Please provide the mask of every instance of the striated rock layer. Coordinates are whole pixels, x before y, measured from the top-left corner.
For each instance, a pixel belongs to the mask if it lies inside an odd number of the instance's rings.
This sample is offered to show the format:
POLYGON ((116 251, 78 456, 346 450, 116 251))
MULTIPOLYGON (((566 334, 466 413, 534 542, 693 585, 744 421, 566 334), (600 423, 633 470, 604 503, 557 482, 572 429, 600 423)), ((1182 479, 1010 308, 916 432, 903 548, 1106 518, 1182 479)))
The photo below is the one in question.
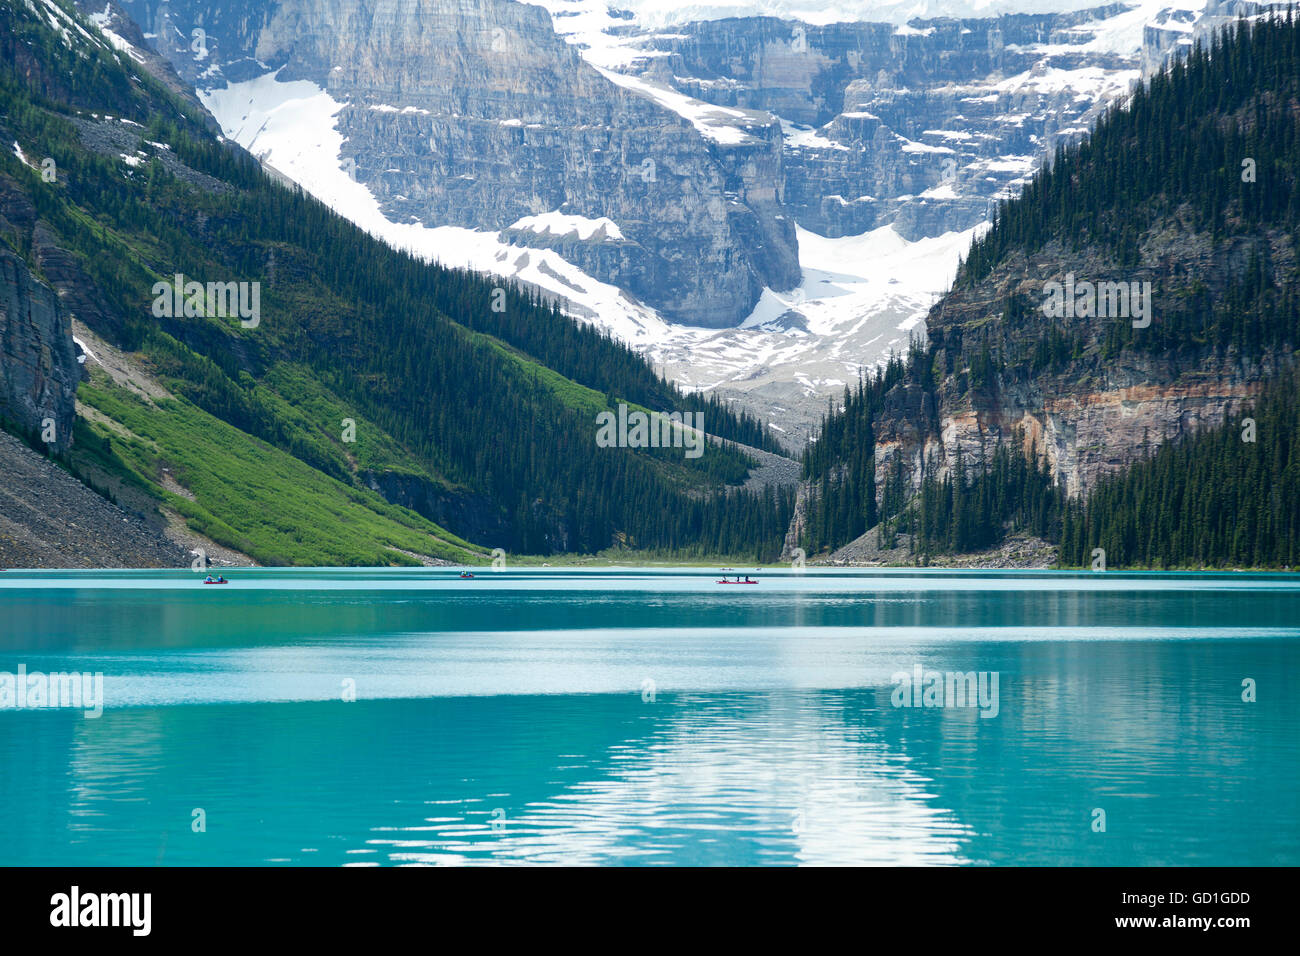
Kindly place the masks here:
POLYGON ((1043 458, 1071 495, 1087 494, 1100 477, 1120 471, 1166 443, 1232 419, 1251 403, 1263 385, 1294 362, 1291 353, 1267 353, 1250 361, 1231 348, 1219 349, 1188 341, 1173 349, 1147 349, 1144 334, 1154 334, 1194 283, 1217 302, 1229 284, 1239 279, 1252 252, 1268 258, 1281 275, 1296 269, 1297 250, 1286 234, 1266 231, 1224 242, 1176 228, 1172 222, 1149 230, 1135 268, 1121 269, 1111 251, 1089 246, 1076 250, 1051 243, 1035 256, 1012 255, 973 288, 955 288, 929 316, 927 330, 934 351, 935 392, 914 385, 896 389, 877 427, 877 481, 883 483, 901 460, 912 487, 919 486, 923 469, 949 470, 959 454, 968 464, 990 456, 998 442, 1017 441, 1043 458), (1103 347, 1113 323, 1134 323, 1127 315, 1051 319, 1043 312, 1045 284, 1072 272, 1082 278, 1152 282, 1150 327, 1133 326, 1131 345, 1110 354, 1103 347), (1049 332, 1071 337, 1071 351, 1063 360, 1032 372, 997 366, 997 359, 1015 367, 1014 357, 1031 354, 1049 332), (974 371, 984 355, 994 356, 994 372, 981 377, 974 371), (1007 306, 1014 299, 1025 305, 1014 314, 1007 306))
MULTIPOLYGON (((664 74, 683 92, 718 105, 767 110, 785 121, 785 202, 801 226, 828 237, 855 235, 890 223, 908 240, 964 230, 984 220, 999 197, 1015 192, 1045 155, 1082 134, 1107 101, 1119 94, 1139 75, 1141 38, 1133 28, 1125 41, 1098 42, 1130 8, 1122 4, 1100 4, 1086 11, 968 19, 914 19, 905 28, 889 23, 805 24, 768 17, 746 17, 686 24, 641 42, 648 55, 628 67, 664 74)), ((1179 44, 1155 34, 1143 62, 1160 63, 1179 44)))

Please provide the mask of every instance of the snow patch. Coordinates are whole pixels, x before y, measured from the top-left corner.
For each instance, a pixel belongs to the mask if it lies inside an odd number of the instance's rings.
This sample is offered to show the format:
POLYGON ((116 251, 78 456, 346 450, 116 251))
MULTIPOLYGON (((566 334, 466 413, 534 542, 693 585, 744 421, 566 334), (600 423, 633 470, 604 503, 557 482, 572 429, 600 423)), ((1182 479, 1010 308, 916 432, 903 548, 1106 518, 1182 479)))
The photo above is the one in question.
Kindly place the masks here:
POLYGON ((783 119, 781 123, 785 145, 789 148, 830 149, 848 151, 849 147, 824 136, 821 131, 797 125, 783 119))
POLYGON ((512 224, 509 228, 530 231, 545 235, 567 236, 575 233, 580 240, 585 241, 602 232, 601 238, 612 240, 621 240, 625 238, 616 223, 605 217, 594 219, 576 215, 566 215, 556 211, 525 217, 512 224))
POLYGON ((103 364, 93 352, 86 346, 85 342, 75 335, 72 337, 74 342, 81 350, 84 355, 78 360, 83 364, 86 357, 100 365, 103 364))
POLYGON ((743 126, 768 122, 766 115, 738 109, 713 105, 692 98, 660 84, 638 77, 618 73, 598 67, 600 73, 615 84, 644 96, 690 121, 699 132, 707 138, 720 144, 733 145, 760 141, 744 130, 743 126))

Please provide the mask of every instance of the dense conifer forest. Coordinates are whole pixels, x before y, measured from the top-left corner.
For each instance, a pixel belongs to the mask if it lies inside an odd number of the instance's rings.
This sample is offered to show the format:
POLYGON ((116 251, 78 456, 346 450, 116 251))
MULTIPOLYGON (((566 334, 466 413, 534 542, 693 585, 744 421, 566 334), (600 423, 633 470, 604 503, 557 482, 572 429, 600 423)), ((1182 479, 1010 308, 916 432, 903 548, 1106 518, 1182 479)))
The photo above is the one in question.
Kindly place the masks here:
POLYGON ((1299 541, 1296 379, 1287 371, 1300 331, 1300 125, 1300 23, 1292 13, 1275 20, 1236 24, 1141 86, 1105 116, 1085 142, 1061 150, 1016 199, 1002 203, 989 231, 975 242, 954 283, 957 290, 976 290, 1009 262, 1023 262, 1050 246, 1065 252, 1103 248, 1121 265, 1137 267, 1140 245, 1159 229, 1240 251, 1238 267, 1225 275, 1205 274, 1172 263, 1156 277, 1164 293, 1158 321, 1145 328, 1114 321, 1095 339, 1084 328, 1047 319, 1024 294, 1007 295, 998 322, 982 324, 977 338, 952 327, 857 383, 825 417, 818 438, 804 453, 804 476, 811 483, 803 543, 810 554, 838 548, 879 524, 881 546, 895 546, 904 534, 913 559, 990 548, 1015 531, 1060 544, 1063 565, 1089 566, 1095 549, 1104 549, 1108 566, 1295 566, 1299 541), (876 469, 881 429, 895 438, 901 424, 922 434, 938 435, 942 380, 974 394, 1063 372, 1103 375, 1108 364, 1125 355, 1156 356, 1177 370, 1212 361, 1231 363, 1265 385, 1256 407, 1217 427, 1160 447, 1121 474, 1102 480, 1081 499, 1071 498, 1054 480, 1039 449, 1015 436, 978 460, 958 457, 941 477, 927 460, 917 487, 905 479, 900 463, 876 469), (1253 442, 1242 420, 1254 417, 1253 442))

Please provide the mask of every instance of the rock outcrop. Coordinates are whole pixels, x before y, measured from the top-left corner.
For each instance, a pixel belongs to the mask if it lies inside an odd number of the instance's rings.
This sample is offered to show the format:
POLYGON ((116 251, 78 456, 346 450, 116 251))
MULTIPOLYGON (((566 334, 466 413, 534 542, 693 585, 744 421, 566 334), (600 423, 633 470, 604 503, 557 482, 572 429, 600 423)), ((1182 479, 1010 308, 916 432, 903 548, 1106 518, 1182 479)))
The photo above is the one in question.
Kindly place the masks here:
POLYGON ((40 442, 53 453, 62 453, 72 442, 76 390, 81 374, 69 321, 56 293, 36 278, 22 258, 0 246, 0 415, 10 426, 40 442))
POLYGON ((935 392, 912 386, 895 389, 877 430, 877 481, 884 484, 899 458, 913 487, 918 486, 923 468, 949 470, 959 455, 969 463, 989 458, 998 443, 1016 441, 1043 458, 1071 495, 1086 494, 1102 476, 1112 474, 1153 453, 1159 446, 1233 418, 1295 358, 1289 353, 1269 353, 1249 361, 1232 349, 1218 349, 1188 341, 1178 349, 1144 349, 1140 319, 1133 329, 1133 344, 1108 354, 1103 348, 1112 323, 1133 323, 1133 317, 1109 315, 1059 319, 1044 316, 1044 284, 1071 273, 1094 280, 1119 275, 1127 282, 1152 282, 1150 329, 1154 332, 1196 282, 1216 301, 1230 284, 1240 280, 1253 253, 1271 261, 1279 274, 1293 274, 1298 254, 1288 235, 1273 231, 1224 243, 1166 222, 1149 229, 1136 268, 1120 269, 1111 251, 1089 246, 1076 249, 1053 242, 1031 256, 1011 256, 974 287, 955 288, 929 316, 926 329, 934 350, 935 392), (975 371, 983 354, 1004 358, 1031 354, 1051 331, 1070 338, 1068 353, 1031 373, 998 371, 998 359, 983 378, 975 371), (1018 315, 1007 308, 1014 299, 1025 305, 1018 315))

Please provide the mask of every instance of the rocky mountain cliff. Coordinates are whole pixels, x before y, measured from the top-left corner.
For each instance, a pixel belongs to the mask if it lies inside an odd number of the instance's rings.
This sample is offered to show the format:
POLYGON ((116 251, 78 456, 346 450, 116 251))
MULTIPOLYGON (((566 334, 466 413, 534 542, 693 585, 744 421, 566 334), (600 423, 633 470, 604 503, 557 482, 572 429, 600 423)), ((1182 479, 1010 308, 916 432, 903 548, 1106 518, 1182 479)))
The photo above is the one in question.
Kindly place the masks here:
POLYGON ((954 289, 926 325, 938 382, 932 393, 904 387, 879 423, 875 479, 883 488, 899 463, 914 488, 927 468, 947 472, 960 457, 971 463, 989 459, 999 443, 1017 443, 1040 454, 1070 496, 1086 495, 1101 477, 1117 473, 1165 443, 1181 439, 1234 416, 1257 396, 1262 385, 1290 364, 1290 352, 1245 356, 1233 349, 1207 349, 1192 341, 1174 351, 1143 347, 1141 327, 1131 329, 1138 347, 1107 349, 1119 323, 1132 323, 1128 316, 1099 315, 1074 317, 1056 326, 1041 312, 1044 285, 1073 274, 1082 278, 1124 275, 1124 282, 1153 282, 1152 315, 1169 319, 1189 293, 1183 282, 1192 277, 1209 277, 1197 295, 1221 300, 1234 280, 1239 280, 1253 251, 1266 256, 1280 274, 1294 274, 1297 261, 1290 236, 1279 233, 1217 245, 1208 235, 1185 235, 1171 219, 1143 244, 1141 265, 1124 269, 1107 247, 1091 245, 1076 249, 1054 242, 1031 255, 1010 257, 975 287, 954 289), (993 371, 981 378, 980 362, 993 371), (1013 302, 1024 303, 1018 315, 1013 302))
MULTIPOLYGON (((352 0, 269 0, 253 3, 131 1, 123 4, 182 76, 204 89, 277 71, 280 82, 311 81, 342 105, 335 120, 346 145, 336 160, 377 199, 384 216, 393 222, 505 231, 511 245, 555 248, 586 273, 624 289, 676 321, 705 326, 734 325, 749 313, 764 286, 783 289, 799 283, 794 225, 781 215, 781 153, 779 127, 768 117, 754 117, 753 131, 736 144, 710 141, 698 128, 651 98, 608 81, 556 35, 544 9, 507 0, 362 4, 352 0), (617 225, 617 229, 560 231, 530 228, 525 219, 549 214, 617 225)), ((257 152, 256 130, 245 144, 257 152)))
POLYGON ((1123 94, 1142 71, 1156 70, 1191 39, 1194 28, 1209 16, 1204 0, 1098 4, 1086 9, 977 18, 915 17, 907 22, 808 22, 757 16, 684 22, 655 32, 633 26, 599 28, 596 0, 542 0, 556 18, 556 28, 583 49, 589 59, 630 75, 653 78, 712 105, 762 111, 780 119, 785 139, 785 201, 800 226, 828 237, 854 235, 890 223, 908 240, 966 229, 985 219, 995 199, 1016 191, 1045 155, 1082 135, 1106 103, 1123 94))
MULTIPOLYGON (((71 332, 69 316, 53 289, 33 275, 24 260, 0 245, 0 419, 56 454, 67 450, 72 440, 76 390, 82 372, 71 332)), ((10 234, 33 225, 34 211, 29 203, 23 202, 0 179, 0 231, 10 234)))
POLYGON ((787 146, 786 201, 799 225, 825 236, 855 235, 891 223, 909 240, 968 228, 986 218, 991 200, 1018 183, 1057 142, 1081 133, 1102 103, 1136 75, 1131 54, 1088 48, 1099 27, 1127 9, 1116 4, 1081 13, 970 20, 914 20, 905 28, 879 23, 848 23, 813 26, 763 18, 689 24, 678 36, 648 39, 647 47, 667 55, 645 61, 645 69, 673 77, 679 89, 707 101, 769 111, 783 120, 787 146))

